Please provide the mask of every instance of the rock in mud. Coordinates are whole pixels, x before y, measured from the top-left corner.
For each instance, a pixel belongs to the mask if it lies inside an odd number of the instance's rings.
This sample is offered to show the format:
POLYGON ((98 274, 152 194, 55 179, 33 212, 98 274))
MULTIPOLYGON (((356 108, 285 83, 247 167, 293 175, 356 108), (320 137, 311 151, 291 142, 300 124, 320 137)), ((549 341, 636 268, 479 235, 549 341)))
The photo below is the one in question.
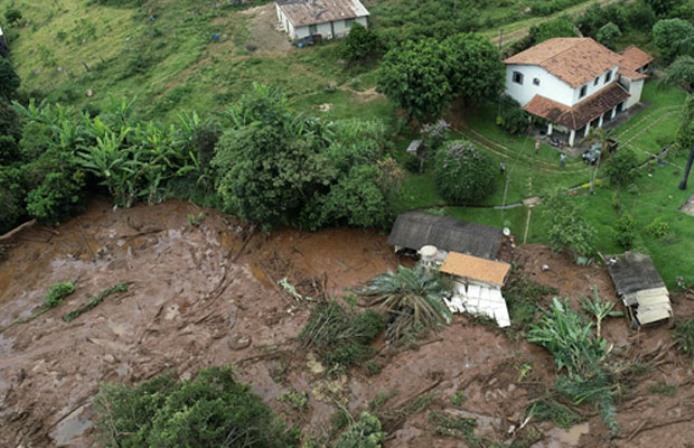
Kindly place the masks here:
POLYGON ((247 348, 251 343, 251 337, 247 335, 236 335, 228 339, 228 346, 233 350, 241 350, 247 348))

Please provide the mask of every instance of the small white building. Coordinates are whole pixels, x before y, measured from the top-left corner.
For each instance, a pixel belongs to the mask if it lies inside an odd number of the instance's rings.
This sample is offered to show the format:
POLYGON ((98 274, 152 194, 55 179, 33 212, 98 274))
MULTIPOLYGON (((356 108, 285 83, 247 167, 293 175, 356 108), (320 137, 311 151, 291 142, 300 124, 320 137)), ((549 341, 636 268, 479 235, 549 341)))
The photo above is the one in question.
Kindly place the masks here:
POLYGON ((639 103, 646 71, 652 59, 649 55, 635 47, 630 47, 622 54, 615 53, 590 38, 553 38, 506 59, 506 93, 520 103, 527 112, 548 121, 547 135, 551 135, 555 130, 569 134, 568 143, 573 147, 576 137, 586 137, 592 127, 602 127, 604 123, 613 119, 617 114, 639 103))
POLYGON ((487 317, 495 320, 500 327, 507 327, 511 324, 506 302, 502 295, 501 290, 512 267, 507 263, 485 259, 455 252, 449 252, 440 268, 440 272, 449 275, 452 281, 451 287, 453 294, 450 300, 446 299, 446 304, 452 312, 466 312, 474 315, 487 317))
POLYGON ((368 25, 367 18, 370 14, 359 0, 278 0, 275 3, 278 20, 281 28, 288 33, 292 40, 300 39, 312 35, 320 35, 325 39, 341 38, 347 35, 355 22, 367 27, 368 25))

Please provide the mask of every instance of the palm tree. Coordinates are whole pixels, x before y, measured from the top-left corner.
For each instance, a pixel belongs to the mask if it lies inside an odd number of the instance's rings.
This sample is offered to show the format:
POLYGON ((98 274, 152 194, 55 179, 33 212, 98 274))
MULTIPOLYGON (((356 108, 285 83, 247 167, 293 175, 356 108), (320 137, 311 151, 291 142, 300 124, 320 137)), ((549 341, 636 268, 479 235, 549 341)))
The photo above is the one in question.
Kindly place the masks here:
POLYGON ((379 305, 388 312, 390 319, 386 332, 386 336, 389 341, 399 340, 405 336, 416 334, 419 330, 435 329, 451 323, 451 313, 443 299, 445 289, 440 280, 439 274, 435 272, 428 272, 421 264, 413 268, 399 266, 395 272, 387 272, 372 279, 367 286, 359 291, 360 295, 367 298, 371 305, 379 305))

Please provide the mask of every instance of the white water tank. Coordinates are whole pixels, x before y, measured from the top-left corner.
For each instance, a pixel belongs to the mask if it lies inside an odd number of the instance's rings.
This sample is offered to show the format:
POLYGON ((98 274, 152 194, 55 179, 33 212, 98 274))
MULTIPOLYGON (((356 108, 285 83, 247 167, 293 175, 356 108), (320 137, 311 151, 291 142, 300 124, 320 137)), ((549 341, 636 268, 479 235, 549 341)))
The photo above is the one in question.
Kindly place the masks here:
POLYGON ((426 245, 421 248, 419 252, 420 254, 420 261, 425 267, 430 268, 434 265, 437 257, 438 251, 437 247, 430 245, 426 245))

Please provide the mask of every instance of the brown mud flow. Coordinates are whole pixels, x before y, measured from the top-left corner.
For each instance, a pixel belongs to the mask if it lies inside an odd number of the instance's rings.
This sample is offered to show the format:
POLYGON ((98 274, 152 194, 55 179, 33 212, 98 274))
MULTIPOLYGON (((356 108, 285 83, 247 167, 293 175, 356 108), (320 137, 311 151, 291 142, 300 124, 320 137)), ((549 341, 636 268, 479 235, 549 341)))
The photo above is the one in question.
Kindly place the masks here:
MULTIPOLYGON (((381 234, 372 231, 336 229, 313 233, 284 229, 266 235, 221 214, 175 200, 156 206, 114 211, 106 201, 93 200, 84 214, 51 231, 36 225, 14 237, 0 268, 0 447, 37 446, 95 447, 90 402, 102 381, 136 383, 169 369, 186 379, 209 365, 233 364, 240 380, 248 383, 275 410, 302 428, 306 436, 324 434, 339 404, 356 414, 375 403, 389 434, 387 447, 464 446, 462 440, 435 435, 435 426, 427 417, 433 410, 461 418, 475 418, 484 440, 502 442, 509 439, 508 428, 522 421, 529 401, 554 381, 554 361, 541 349, 459 315, 451 326, 408 348, 381 347, 373 362, 381 367, 380 373, 367 377, 361 368, 344 377, 326 377, 315 357, 301 349, 296 339, 307 320, 312 302, 296 300, 277 284, 284 277, 303 295, 317 299, 324 294, 340 296, 376 275, 396 266, 399 262, 381 234), (72 280, 78 288, 64 303, 27 323, 12 324, 17 318, 27 317, 41 307, 46 289, 52 284, 72 280), (62 317, 118 283, 128 283, 128 292, 110 296, 102 303, 67 324, 62 317), (276 399, 291 390, 309 394, 308 408, 298 412, 276 399), (465 400, 458 407, 451 404, 453 397, 462 392, 465 400), (526 363, 533 368, 526 377, 518 374, 526 363)), ((692 366, 671 349, 671 332, 664 328, 629 334, 622 318, 606 322, 604 333, 628 357, 657 360, 653 369, 636 379, 617 410, 622 433, 613 446, 651 447, 666 439, 670 446, 683 446, 694 438, 694 395, 692 366), (662 382, 678 387, 675 396, 648 393, 649 387, 662 382)), ((605 270, 597 266, 578 267, 542 246, 519 247, 517 260, 526 274, 541 283, 555 286, 563 296, 586 294, 594 283, 607 298, 614 294, 605 270), (548 264, 551 270, 542 272, 541 264, 548 264)), ((608 446, 607 432, 597 415, 587 414, 584 426, 561 432, 548 423, 529 424, 546 437, 537 446, 608 446)), ((678 316, 694 315, 694 303, 683 294, 672 301, 678 316)))

